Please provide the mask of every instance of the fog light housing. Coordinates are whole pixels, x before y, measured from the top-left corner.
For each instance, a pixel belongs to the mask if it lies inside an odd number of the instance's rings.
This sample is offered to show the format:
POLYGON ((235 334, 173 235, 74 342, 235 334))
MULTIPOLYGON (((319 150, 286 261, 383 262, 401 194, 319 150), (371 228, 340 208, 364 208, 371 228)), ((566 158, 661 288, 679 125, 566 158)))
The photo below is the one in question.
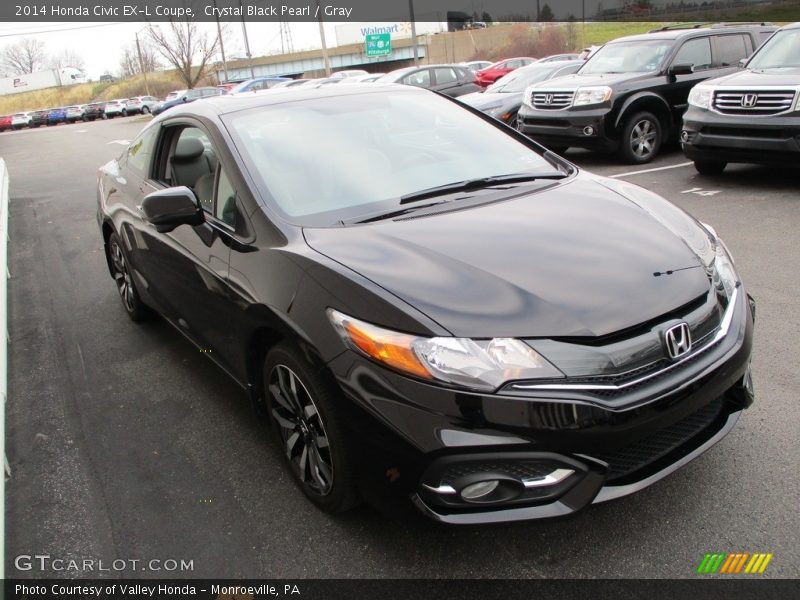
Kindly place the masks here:
POLYGON ((497 480, 489 480, 471 484, 463 488, 460 493, 462 498, 467 501, 474 501, 479 500, 495 491, 500 482, 497 480))
POLYGON ((585 126, 583 130, 583 134, 587 136, 591 136, 595 134, 595 130, 593 126, 585 126))
POLYGON ((687 142, 689 139, 689 132, 685 130, 684 129, 681 133, 680 138, 682 142, 687 142))

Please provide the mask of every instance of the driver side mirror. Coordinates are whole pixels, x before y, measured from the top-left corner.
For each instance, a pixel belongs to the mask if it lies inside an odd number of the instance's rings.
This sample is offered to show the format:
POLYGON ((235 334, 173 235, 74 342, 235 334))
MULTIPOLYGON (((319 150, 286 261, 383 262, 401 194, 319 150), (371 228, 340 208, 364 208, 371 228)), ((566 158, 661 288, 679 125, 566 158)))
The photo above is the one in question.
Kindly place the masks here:
POLYGON ((684 63, 680 64, 674 64, 668 68, 668 74, 672 76, 684 75, 688 75, 693 73, 693 64, 684 63))
POLYGON ((188 98, 189 98, 188 95, 186 95, 182 97, 182 101, 185 102, 187 102, 188 98))
POLYGON ((738 67, 740 68, 744 68, 746 65, 748 61, 748 59, 747 58, 743 58, 738 61, 738 67))
POLYGON ((141 208, 145 220, 153 224, 159 233, 167 233, 184 224, 195 226, 202 224, 205 220, 203 211, 193 191, 185 186, 179 186, 157 191, 147 195, 142 201, 141 208))

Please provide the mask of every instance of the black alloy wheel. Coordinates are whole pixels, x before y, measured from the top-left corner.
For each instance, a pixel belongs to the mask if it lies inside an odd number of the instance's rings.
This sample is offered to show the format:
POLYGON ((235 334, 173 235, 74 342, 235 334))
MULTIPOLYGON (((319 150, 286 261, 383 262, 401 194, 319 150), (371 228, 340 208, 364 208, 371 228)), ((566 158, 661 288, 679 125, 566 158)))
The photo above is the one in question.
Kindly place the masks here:
POLYGON ((351 508, 357 501, 352 455, 335 403, 342 401, 331 384, 291 345, 281 344, 269 352, 265 362, 266 409, 281 450, 297 483, 309 499, 328 512, 337 513, 351 508))
POLYGON ((109 238, 107 245, 112 274, 125 309, 130 318, 137 323, 149 317, 149 310, 142 302, 136 290, 125 253, 122 248, 119 238, 115 232, 109 238))

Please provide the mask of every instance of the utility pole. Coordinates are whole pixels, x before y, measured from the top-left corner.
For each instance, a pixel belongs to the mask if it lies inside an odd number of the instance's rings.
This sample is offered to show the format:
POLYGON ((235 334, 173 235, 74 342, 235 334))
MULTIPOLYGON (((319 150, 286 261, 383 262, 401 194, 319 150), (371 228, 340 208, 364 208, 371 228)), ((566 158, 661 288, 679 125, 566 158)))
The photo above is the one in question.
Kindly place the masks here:
MULTIPOLYGON (((245 21, 244 16, 244 12, 242 9, 242 28, 247 59, 248 61, 250 71, 251 79, 254 79, 255 77, 254 71, 252 63, 252 56, 250 50, 245 21)), ((240 8, 242 7, 242 0, 239 0, 240 8)))
MULTIPOLYGON (((215 17, 217 24, 218 36, 220 47, 221 52, 223 69, 226 83, 228 82, 228 73, 223 41, 221 27, 220 22, 218 16, 215 17)), ((214 9, 218 8, 217 7, 217 0, 213 0, 214 9)), ((215 14, 218 15, 217 11, 215 10, 215 14)))
POLYGON ((140 68, 143 74, 146 92, 147 95, 150 96, 150 90, 146 71, 143 59, 138 35, 139 31, 135 32, 136 45, 140 68))
POLYGON ((322 16, 322 12, 320 8, 319 0, 314 0, 317 8, 318 20, 322 49, 326 77, 331 75, 331 70, 330 61, 327 48, 323 23, 322 16))
POLYGON ((419 55, 418 51, 414 9, 413 0, 409 0, 409 8, 411 29, 412 43, 414 61, 414 65, 417 66, 419 65, 419 55))

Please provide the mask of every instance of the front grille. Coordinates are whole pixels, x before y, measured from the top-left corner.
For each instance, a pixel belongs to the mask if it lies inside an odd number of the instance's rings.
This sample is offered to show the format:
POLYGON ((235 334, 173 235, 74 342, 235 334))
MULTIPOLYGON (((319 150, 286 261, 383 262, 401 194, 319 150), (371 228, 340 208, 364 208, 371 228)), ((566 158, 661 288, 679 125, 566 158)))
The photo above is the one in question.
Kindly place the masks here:
POLYGON ((531 99, 531 103, 534 108, 544 110, 554 110, 566 108, 572 104, 574 92, 532 92, 531 99))
POLYGON ((486 461, 488 462, 461 463, 448 467, 442 476, 441 485, 453 485, 459 478, 476 473, 503 473, 521 480, 537 479, 546 476, 554 469, 539 462, 529 461, 486 461))
POLYGON ((713 99, 713 106, 719 113, 735 115, 757 115, 768 116, 783 113, 791 109, 794 101, 795 91, 791 90, 743 90, 741 91, 715 91, 713 99))
POLYGON ((607 481, 611 482, 625 477, 655 462, 690 441, 713 423, 720 414, 724 400, 720 397, 678 422, 618 450, 593 456, 609 464, 609 468, 607 481))

